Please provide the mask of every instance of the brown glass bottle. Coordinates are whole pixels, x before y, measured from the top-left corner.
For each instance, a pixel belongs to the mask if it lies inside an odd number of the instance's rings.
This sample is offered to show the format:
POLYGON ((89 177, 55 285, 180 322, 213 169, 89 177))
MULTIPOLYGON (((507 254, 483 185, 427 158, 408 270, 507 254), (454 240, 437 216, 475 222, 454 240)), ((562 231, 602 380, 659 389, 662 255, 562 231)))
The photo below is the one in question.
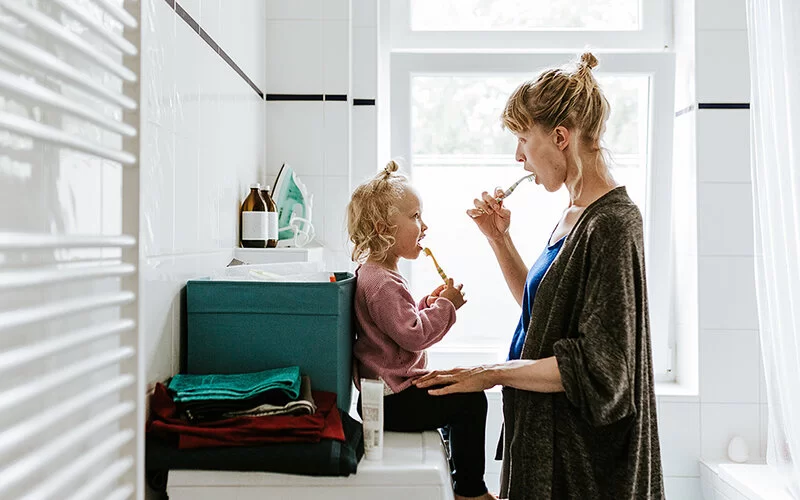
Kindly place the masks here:
POLYGON ((261 189, 261 195, 267 207, 268 215, 267 242, 265 247, 272 248, 277 247, 278 239, 278 217, 277 208, 275 203, 271 196, 271 189, 269 185, 267 185, 261 189))
POLYGON ((240 243, 243 248, 262 248, 266 247, 267 241, 267 231, 268 217, 267 206, 260 194, 260 184, 256 183, 250 185, 250 192, 242 204, 240 216, 240 243))

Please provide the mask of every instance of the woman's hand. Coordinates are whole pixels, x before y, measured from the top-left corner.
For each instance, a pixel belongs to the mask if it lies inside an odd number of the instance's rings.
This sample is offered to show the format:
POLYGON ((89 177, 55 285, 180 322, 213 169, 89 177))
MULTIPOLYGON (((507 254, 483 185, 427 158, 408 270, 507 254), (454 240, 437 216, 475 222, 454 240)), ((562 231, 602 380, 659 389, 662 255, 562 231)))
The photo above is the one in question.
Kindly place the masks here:
POLYGON ((495 381, 495 374, 491 366, 484 365, 480 366, 465 368, 456 368, 449 370, 434 371, 413 381, 414 385, 420 388, 445 385, 445 387, 434 389, 427 391, 432 395, 442 395, 454 393, 473 392, 479 392, 493 387, 498 384, 495 381))
POLYGON ((498 240, 505 236, 510 226, 511 211, 502 206, 502 200, 496 199, 503 191, 499 188, 495 191, 494 196, 484 191, 481 196, 480 200, 476 198, 474 201, 475 208, 467 210, 467 214, 473 219, 482 233, 490 240, 498 240))
POLYGON ((456 309, 457 310, 467 302, 462 291, 463 284, 454 285, 453 279, 448 277, 446 287, 440 292, 439 296, 452 302, 456 309))

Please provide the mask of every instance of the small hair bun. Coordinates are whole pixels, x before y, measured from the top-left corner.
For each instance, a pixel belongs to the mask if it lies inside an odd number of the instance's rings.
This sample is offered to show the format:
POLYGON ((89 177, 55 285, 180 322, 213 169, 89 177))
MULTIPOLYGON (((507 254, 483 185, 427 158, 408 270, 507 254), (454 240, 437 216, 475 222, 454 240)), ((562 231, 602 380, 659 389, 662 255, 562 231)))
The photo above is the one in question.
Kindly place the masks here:
POLYGON ((399 170, 399 166, 395 161, 391 160, 387 164, 384 169, 384 172, 388 175, 399 170))
POLYGON ((598 59, 590 52, 584 52, 580 58, 580 64, 590 69, 595 68, 598 64, 598 59))

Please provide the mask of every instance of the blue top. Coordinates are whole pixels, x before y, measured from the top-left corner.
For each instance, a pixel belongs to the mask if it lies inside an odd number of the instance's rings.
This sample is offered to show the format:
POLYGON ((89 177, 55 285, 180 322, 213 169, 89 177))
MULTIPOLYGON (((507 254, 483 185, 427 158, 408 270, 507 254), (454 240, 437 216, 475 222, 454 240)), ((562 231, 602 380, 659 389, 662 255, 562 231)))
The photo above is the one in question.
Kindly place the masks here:
POLYGON ((511 343, 508 360, 519 359, 521 354, 531 316, 531 312, 536 292, 540 283, 548 269, 556 257, 566 237, 562 237, 559 241, 550 246, 546 246, 544 250, 533 265, 530 270, 527 276, 522 301, 522 313, 511 343))

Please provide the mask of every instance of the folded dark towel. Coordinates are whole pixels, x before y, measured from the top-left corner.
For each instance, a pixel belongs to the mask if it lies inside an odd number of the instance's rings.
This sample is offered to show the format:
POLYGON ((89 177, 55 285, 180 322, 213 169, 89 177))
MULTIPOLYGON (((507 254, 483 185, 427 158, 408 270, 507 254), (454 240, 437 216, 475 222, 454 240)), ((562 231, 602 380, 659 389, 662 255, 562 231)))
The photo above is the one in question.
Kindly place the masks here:
POLYGON ((258 372, 237 374, 177 374, 170 381, 168 387, 176 403, 184 403, 201 400, 242 400, 254 397, 267 391, 276 390, 284 392, 292 400, 296 400, 299 395, 301 379, 299 367, 295 366, 285 368, 275 369, 258 372))
POLYGON ((317 409, 312 394, 310 378, 307 376, 302 376, 300 396, 297 400, 288 402, 282 405, 266 403, 240 411, 230 411, 223 414, 223 417, 231 418, 235 417, 244 416, 256 417, 261 416, 286 415, 309 415, 315 413, 317 409))
POLYGON ((178 449, 176 445, 148 433, 146 441, 146 466, 148 483, 156 489, 164 492, 166 484, 166 470, 215 470, 260 471, 315 476, 345 476, 356 473, 358 464, 363 455, 362 425, 344 412, 337 410, 340 414, 345 438, 344 442, 324 438, 319 443, 279 443, 254 446, 219 448, 178 449))

